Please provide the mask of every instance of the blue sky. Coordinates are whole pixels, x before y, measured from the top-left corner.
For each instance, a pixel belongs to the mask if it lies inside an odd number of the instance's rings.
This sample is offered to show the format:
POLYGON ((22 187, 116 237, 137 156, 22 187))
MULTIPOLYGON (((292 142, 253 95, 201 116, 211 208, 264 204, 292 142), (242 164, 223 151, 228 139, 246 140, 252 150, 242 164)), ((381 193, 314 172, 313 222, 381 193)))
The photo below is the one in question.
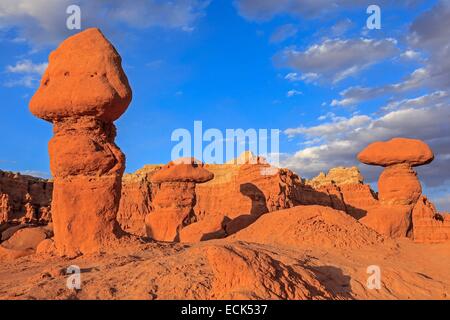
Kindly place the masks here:
POLYGON ((174 0, 170 2, 154 0, 126 2, 114 0, 105 5, 105 1, 31 0, 2 0, 0 4, 0 101, 0 131, 2 138, 0 153, 0 169, 45 175, 49 175, 47 144, 52 134, 51 125, 32 116, 28 110, 28 102, 38 86, 49 53, 66 37, 76 32, 67 30, 65 23, 67 5, 79 4, 82 15, 82 28, 99 27, 121 54, 124 68, 133 90, 133 100, 127 112, 117 122, 118 132, 117 143, 127 156, 127 171, 132 172, 149 163, 164 163, 170 161, 171 149, 176 144, 169 139, 176 128, 192 130, 194 120, 202 120, 204 128, 280 129, 282 133, 280 143, 282 164, 294 170, 301 176, 309 177, 335 166, 359 165, 368 182, 375 182, 380 170, 359 164, 354 157, 369 142, 401 136, 425 139, 438 155, 433 163, 418 170, 426 192, 442 210, 450 210, 450 151, 449 122, 450 64, 447 59, 450 49, 450 6, 448 1, 403 0, 397 1, 378 0, 382 14, 382 30, 367 30, 366 25, 368 0, 294 0, 264 1, 246 0, 228 1, 174 0))

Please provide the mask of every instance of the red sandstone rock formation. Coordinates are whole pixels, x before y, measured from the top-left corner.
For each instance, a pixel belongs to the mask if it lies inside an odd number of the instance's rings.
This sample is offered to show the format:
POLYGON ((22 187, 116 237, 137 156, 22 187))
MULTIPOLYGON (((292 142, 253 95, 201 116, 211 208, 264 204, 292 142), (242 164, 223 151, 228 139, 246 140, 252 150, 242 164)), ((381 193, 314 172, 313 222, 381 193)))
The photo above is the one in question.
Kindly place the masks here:
MULTIPOLYGON (((197 185, 195 189, 197 199, 194 211, 193 223, 186 226, 180 231, 180 242, 193 242, 217 238, 222 238, 234 233, 250 225, 265 213, 293 207, 297 205, 321 205, 344 211, 358 219, 366 214, 367 210, 378 203, 370 187, 362 182, 362 176, 357 168, 338 168, 330 170, 323 180, 319 178, 304 182, 294 173, 287 169, 277 169, 276 174, 270 175, 263 174, 269 166, 261 157, 254 156, 249 153, 245 153, 236 160, 229 164, 215 165, 206 164, 205 168, 214 173, 214 179, 206 183, 197 185)), ((144 235, 144 217, 153 210, 153 203, 157 186, 150 181, 152 176, 162 168, 158 165, 148 165, 135 173, 124 176, 121 203, 118 218, 124 230, 140 236, 144 235)))
POLYGON ((312 186, 317 189, 323 186, 327 186, 331 184, 334 184, 339 186, 353 184, 357 185, 359 184, 363 184, 364 179, 357 167, 346 168, 344 167, 337 167, 335 168, 331 168, 327 174, 322 172, 316 177, 310 180, 306 180, 307 184, 312 186))
POLYGON ((200 217, 213 214, 216 215, 227 216, 232 219, 244 213, 258 215, 275 210, 294 206, 295 191, 296 186, 300 184, 300 180, 298 176, 291 171, 286 169, 276 169, 273 175, 264 174, 271 167, 263 158, 255 156, 247 152, 236 159, 227 164, 207 164, 206 168, 215 174, 215 178, 211 181, 197 187, 198 199, 196 209, 196 215, 200 217))
POLYGON ((302 206, 292 208, 266 214, 261 217, 254 223, 250 226, 227 239, 230 241, 239 240, 274 245, 282 245, 294 248, 304 248, 318 246, 332 248, 345 248, 350 249, 361 248, 384 241, 382 236, 362 224, 344 212, 327 207, 314 205, 312 206, 302 206))
POLYGON ((12 236, 5 241, 1 243, 0 248, 0 258, 13 258, 13 259, 35 253, 36 249, 40 242, 52 236, 53 234, 51 228, 45 227, 32 227, 22 228, 13 233, 12 236))
POLYGON ((54 127, 54 136, 49 143, 50 165, 54 180, 54 186, 52 208, 56 246, 60 254, 72 255, 97 251, 119 236, 120 232, 116 218, 120 197, 121 179, 125 166, 125 157, 114 142, 116 131, 113 121, 117 120, 126 110, 131 100, 131 91, 126 77, 121 67, 121 58, 115 49, 107 40, 98 29, 88 29, 67 39, 54 51, 50 54, 48 67, 42 78, 40 87, 30 102, 30 110, 35 116, 53 123, 54 127))
POLYGON ((421 196, 414 208, 412 213, 413 225, 413 238, 415 242, 437 243, 450 240, 450 214, 443 215, 439 214, 434 206, 425 196, 421 196))
POLYGON ((46 180, 16 173, 6 172, 0 170, 0 226, 6 223, 5 228, 9 226, 18 224, 25 220, 29 222, 47 223, 51 217, 50 212, 53 184, 46 180), (28 219, 32 217, 34 219, 28 219))
POLYGON ((193 209, 196 200, 195 187, 196 183, 204 183, 214 178, 213 174, 204 168, 203 165, 194 159, 182 159, 176 162, 171 162, 153 175, 151 179, 153 183, 158 185, 153 202, 154 211, 146 216, 145 220, 147 235, 153 239, 163 241, 178 241, 180 230, 185 226, 193 222, 193 209))
POLYGON ((265 213, 295 206, 297 202, 296 198, 301 184, 300 178, 294 173, 287 169, 279 169, 271 170, 275 174, 264 174, 273 168, 260 157, 251 156, 247 152, 231 164, 205 165, 207 169, 214 173, 214 179, 202 185, 198 185, 196 189, 197 197, 197 203, 194 209, 197 221, 207 227, 202 231, 193 225, 187 228, 191 232, 195 229, 199 233, 189 236, 199 239, 207 239, 213 237, 223 237, 234 233, 248 226, 265 213), (243 159, 257 159, 256 163, 244 163, 243 159))
POLYGON ((358 159, 363 163, 370 165, 376 165, 386 167, 399 164, 407 164, 413 167, 428 164, 435 158, 433 152, 427 144, 420 140, 403 138, 394 138, 386 142, 375 142, 371 144, 358 154, 358 159))
POLYGON ((398 164, 387 167, 381 174, 378 181, 378 195, 379 199, 383 204, 390 205, 411 205, 417 202, 422 192, 421 185, 416 173, 411 166, 405 163, 406 164, 398 164))
POLYGON ((11 206, 8 194, 0 194, 0 225, 8 222, 9 220, 10 215, 11 211, 11 206))
POLYGON ((52 255, 56 253, 56 248, 53 240, 48 238, 46 239, 45 239, 40 242, 39 243, 36 248, 36 254, 43 255, 52 255))
MULTIPOLYGON (((380 188, 382 201, 378 201, 378 194, 372 191, 369 185, 364 184, 362 176, 357 168, 335 168, 310 180, 302 180, 289 169, 279 169, 276 175, 265 175, 261 174, 263 168, 269 165, 259 157, 251 156, 248 153, 240 157, 242 164, 204 165, 208 170, 214 173, 214 179, 206 183, 197 185, 195 189, 197 199, 193 214, 188 224, 183 227, 179 233, 180 242, 195 242, 226 237, 252 225, 265 213, 301 205, 319 205, 343 211, 383 234, 393 236, 404 236, 411 233, 411 209, 422 192, 415 173, 405 161, 400 159, 400 163, 388 167, 380 178, 382 182, 380 188), (252 163, 242 163, 250 159, 258 159, 252 163), (402 181, 397 187, 395 181, 402 181)), ((157 186, 150 182, 152 176, 161 169, 160 165, 147 166, 133 174, 127 175, 123 184, 123 192, 119 217, 122 227, 133 234, 144 235, 144 217, 153 210, 153 203, 157 186)))
POLYGON ((422 141, 402 138, 396 138, 386 142, 376 142, 370 145, 358 155, 358 159, 362 162, 371 165, 376 165, 387 167, 380 176, 378 183, 378 197, 380 202, 379 206, 369 211, 365 217, 360 220, 378 232, 394 237, 403 237, 411 235, 412 227, 412 209, 422 193, 420 182, 415 171, 411 167, 427 164, 434 159, 433 151, 422 141))
POLYGON ((124 174, 122 181, 122 193, 117 218, 122 229, 127 232, 139 236, 146 236, 145 218, 153 209, 152 203, 154 196, 153 192, 155 188, 151 181, 151 176, 163 167, 160 165, 146 165, 145 167, 132 174, 124 174))
MULTIPOLYGON (((214 173, 214 179, 208 182, 195 185, 196 202, 191 223, 183 228, 180 233, 180 240, 190 242, 207 239, 224 237, 229 232, 233 233, 253 222, 262 214, 279 209, 292 207, 297 204, 296 200, 301 182, 300 178, 289 169, 277 169, 275 175, 268 175, 264 174, 270 166, 260 157, 256 157, 248 153, 243 153, 236 162, 242 164, 205 165, 206 169, 214 173), (247 163, 252 159, 257 159, 255 164, 247 163)), ((152 182, 152 176, 161 169, 161 165, 148 165, 133 174, 124 175, 121 201, 118 215, 118 219, 123 229, 133 234, 141 236, 145 235, 144 228, 145 216, 152 212, 154 200, 159 185, 152 182)))
POLYGON ((205 253, 208 261, 214 274, 214 279, 211 295, 211 299, 292 299, 296 300, 315 299, 330 299, 333 295, 327 292, 327 288, 318 281, 317 277, 312 271, 307 269, 302 263, 292 267, 287 265, 281 261, 276 260, 268 253, 250 249, 242 245, 235 244, 226 246, 211 246, 205 248, 205 253))
POLYGON ((310 180, 306 180, 299 193, 297 198, 302 205, 322 205, 346 212, 355 218, 359 219, 365 216, 367 211, 378 204, 377 198, 375 194, 371 189, 369 185, 364 184, 362 175, 357 167, 347 168, 340 167, 332 168, 327 174, 323 173, 310 180))

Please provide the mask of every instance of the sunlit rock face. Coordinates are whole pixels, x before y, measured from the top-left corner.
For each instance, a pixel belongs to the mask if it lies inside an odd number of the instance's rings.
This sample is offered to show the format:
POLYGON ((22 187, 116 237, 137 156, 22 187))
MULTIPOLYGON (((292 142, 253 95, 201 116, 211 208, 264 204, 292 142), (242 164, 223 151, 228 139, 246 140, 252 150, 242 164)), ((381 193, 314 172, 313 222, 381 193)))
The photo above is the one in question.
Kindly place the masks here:
POLYGON ((49 143, 50 166, 54 181, 52 209, 56 247, 61 255, 73 255, 98 251, 120 235, 120 229, 116 219, 121 193, 121 180, 125 167, 125 156, 115 144, 116 129, 113 123, 125 112, 131 100, 131 90, 121 66, 121 58, 115 49, 98 29, 88 29, 67 39, 54 51, 50 54, 48 67, 42 78, 40 86, 30 102, 30 110, 35 116, 53 123, 54 136, 49 143))

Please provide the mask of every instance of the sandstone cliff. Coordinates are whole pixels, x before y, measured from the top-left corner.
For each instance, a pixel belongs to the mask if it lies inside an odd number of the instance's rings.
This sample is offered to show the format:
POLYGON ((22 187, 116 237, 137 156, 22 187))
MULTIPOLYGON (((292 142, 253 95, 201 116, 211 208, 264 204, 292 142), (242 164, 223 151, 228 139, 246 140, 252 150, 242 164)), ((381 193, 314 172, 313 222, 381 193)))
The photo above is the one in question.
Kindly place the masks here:
POLYGON ((23 222, 37 222, 46 223, 51 220, 50 212, 50 208, 52 196, 53 183, 47 180, 24 175, 17 173, 6 172, 0 170, 0 228, 5 228, 9 224, 15 224, 23 222))
MULTIPOLYGON (((369 208, 377 204, 376 196, 369 186, 363 183, 363 178, 357 168, 332 168, 329 173, 320 175, 312 180, 304 180, 289 169, 277 169, 268 174, 269 165, 261 158, 246 153, 226 164, 206 164, 205 168, 214 174, 214 178, 210 181, 195 186, 196 200, 192 220, 181 230, 180 237, 181 241, 193 242, 215 238, 220 238, 234 233, 246 227, 254 222, 262 215, 269 212, 290 208, 300 205, 320 205, 343 211, 358 219, 364 216, 369 208), (251 162, 251 158, 258 161, 251 162)), ((126 174, 123 179, 122 196, 118 216, 118 220, 125 231, 141 236, 145 236, 145 217, 153 211, 153 203, 156 187, 151 181, 151 177, 161 169, 162 165, 148 165, 132 174, 126 174)))

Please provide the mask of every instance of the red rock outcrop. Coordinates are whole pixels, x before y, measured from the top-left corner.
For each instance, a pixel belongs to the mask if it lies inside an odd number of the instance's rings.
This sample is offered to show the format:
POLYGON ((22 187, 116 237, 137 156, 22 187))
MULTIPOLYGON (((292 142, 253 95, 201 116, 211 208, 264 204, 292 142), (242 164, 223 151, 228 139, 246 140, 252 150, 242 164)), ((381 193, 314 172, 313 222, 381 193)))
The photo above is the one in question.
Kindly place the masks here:
POLYGON ((98 29, 88 29, 65 40, 49 57, 49 65, 43 76, 40 86, 30 102, 30 110, 35 116, 53 123, 54 136, 49 143, 50 166, 54 181, 52 209, 56 247, 60 254, 73 255, 98 251, 121 234, 116 218, 121 192, 121 179, 125 166, 125 157, 114 142, 116 131, 113 121, 117 120, 126 110, 131 100, 131 91, 126 76, 121 67, 121 58, 115 49, 98 29))
POLYGON ((208 164, 204 167, 215 174, 215 178, 209 182, 198 186, 197 191, 198 199, 195 211, 200 221, 204 216, 211 215, 219 215, 233 219, 243 214, 250 214, 259 215, 282 208, 292 207, 294 204, 296 182, 300 183, 299 177, 289 170, 279 169, 275 175, 266 175, 261 173, 264 169, 269 167, 269 165, 261 164, 250 164, 234 165, 230 164, 220 165, 214 165, 208 164))
MULTIPOLYGON (((202 185, 198 185, 196 189, 197 197, 197 203, 194 209, 197 222, 210 227, 197 234, 197 238, 216 236, 221 237, 232 234, 251 224, 265 213, 282 209, 293 207, 298 204, 297 197, 302 183, 300 178, 294 173, 287 169, 273 168, 259 157, 249 157, 247 152, 246 158, 259 160, 254 163, 243 163, 237 160, 234 162, 242 164, 208 164, 204 166, 214 174, 214 179, 202 185)), ((242 156, 237 159, 246 159, 242 156)))
MULTIPOLYGON (((372 191, 369 185, 364 184, 363 177, 357 168, 335 168, 310 180, 304 180, 288 169, 277 169, 274 175, 261 174, 268 165, 262 158, 246 153, 230 164, 206 164, 205 168, 215 174, 211 181, 196 186, 195 191, 197 200, 191 216, 179 232, 179 241, 184 242, 195 242, 226 237, 250 226, 265 213, 290 208, 301 205, 318 205, 345 212, 370 227, 383 234, 395 237, 410 236, 412 231, 412 209, 421 193, 421 187, 414 171, 404 160, 400 163, 387 167, 380 177, 380 195, 372 191), (249 164, 250 159, 257 160, 249 164)), ((143 235, 145 216, 152 212, 155 195, 158 186, 151 182, 151 177, 161 169, 160 165, 147 166, 133 174, 127 175, 124 180, 119 219, 123 228, 134 234, 143 235)), ((414 163, 418 165, 417 158, 414 163)))
POLYGON ((36 222, 40 224, 44 224, 51 220, 50 210, 52 195, 53 183, 47 180, 24 175, 17 173, 5 172, 0 170, 0 224, 16 225, 26 220, 28 222, 36 222), (28 219, 32 217, 34 219, 28 219))
POLYGON ((153 209, 152 203, 154 195, 155 186, 151 183, 151 178, 153 174, 162 168, 162 165, 146 165, 145 167, 131 174, 124 174, 122 181, 122 193, 117 218, 122 229, 127 232, 139 236, 146 236, 145 218, 153 209))
POLYGON ((333 184, 340 186, 345 185, 353 185, 363 184, 364 179, 358 168, 356 167, 347 168, 343 167, 338 167, 334 168, 331 168, 328 173, 321 172, 318 176, 310 180, 307 180, 307 184, 312 186, 317 189, 323 186, 327 186, 333 184))
POLYGON ((40 242, 39 243, 36 248, 36 254, 45 255, 52 255, 56 253, 56 248, 53 240, 48 238, 46 239, 45 239, 40 242))
POLYGON ((235 244, 226 246, 209 246, 204 249, 208 261, 214 274, 214 279, 211 295, 211 299, 292 299, 296 300, 315 299, 329 299, 333 296, 318 280, 316 275, 301 263, 294 266, 289 266, 282 262, 274 259, 268 253, 250 249, 242 245, 235 244))
POLYGON ((374 231, 363 225, 355 219, 344 212, 327 207, 315 205, 307 206, 301 206, 265 214, 249 227, 240 231, 228 239, 232 241, 238 240, 273 245, 282 245, 294 248, 305 248, 313 246, 317 246, 333 248, 345 248, 349 249, 360 248, 383 242, 383 237, 379 235, 374 231))
POLYGON ((376 142, 370 145, 358 155, 358 159, 365 164, 382 166, 386 167, 380 176, 378 183, 378 190, 379 206, 373 209, 368 211, 367 215, 360 220, 362 222, 379 232, 394 237, 400 237, 411 236, 412 228, 412 209, 422 193, 421 185, 416 173, 411 167, 418 166, 431 162, 434 158, 433 152, 425 143, 419 140, 400 138, 396 138, 386 142, 376 142))
POLYGON ((8 194, 0 194, 0 225, 8 222, 11 212, 11 206, 8 194))
POLYGON ((332 168, 327 174, 323 173, 310 180, 306 180, 297 197, 300 203, 304 205, 322 205, 346 212, 357 219, 364 217, 369 209, 378 205, 376 194, 372 191, 369 185, 364 184, 364 180, 358 168, 354 167, 349 168, 340 167, 332 168))
MULTIPOLYGON (((220 165, 205 164, 204 168, 213 173, 214 177, 211 181, 195 185, 196 199, 192 223, 181 230, 180 235, 180 241, 192 242, 196 239, 207 239, 224 237, 229 232, 234 232, 254 221, 262 214, 271 211, 294 206, 298 187, 302 182, 292 171, 285 169, 278 169, 275 175, 266 175, 267 170, 270 166, 261 158, 246 153, 238 158, 240 164, 231 163, 220 165), (247 163, 252 159, 259 159, 255 164, 247 163)), ((148 165, 133 174, 125 175, 123 181, 122 195, 118 218, 123 230, 142 236, 145 216, 152 211, 155 194, 158 186, 151 182, 151 177, 161 169, 161 165, 148 165)))
POLYGON ((435 158, 433 152, 427 144, 420 140, 404 138, 394 138, 385 142, 375 142, 371 144, 358 154, 358 159, 363 163, 370 165, 374 165, 386 167, 399 164, 407 164, 413 167, 428 164, 435 158))
POLYGON ((411 205, 417 202, 422 192, 421 185, 416 173, 412 168, 412 167, 405 163, 406 164, 398 164, 387 167, 381 174, 378 181, 378 195, 379 199, 383 204, 390 205, 411 205))
POLYGON ((439 214, 434 206, 425 196, 421 196, 417 202, 412 212, 413 226, 413 238, 415 242, 436 243, 442 242, 450 240, 450 215, 446 214, 439 214))
POLYGON ((192 212, 196 201, 195 185, 199 183, 203 183, 213 179, 214 175, 203 167, 203 164, 193 159, 181 159, 175 162, 171 162, 160 170, 153 174, 151 178, 152 183, 157 185, 153 202, 154 210, 146 216, 145 223, 148 236, 154 240, 167 241, 179 241, 179 234, 181 229, 192 222, 195 217, 192 212))
POLYGON ((36 252, 36 249, 40 242, 52 236, 52 229, 45 227, 32 227, 22 228, 13 233, 13 235, 5 241, 1 243, 0 248, 0 258, 16 258, 32 254, 36 252))
MULTIPOLYGON (((363 184, 362 177, 357 168, 340 168, 332 169, 325 177, 324 181, 318 178, 305 182, 289 169, 276 169, 273 174, 265 174, 270 167, 263 158, 254 156, 247 152, 228 164, 206 164, 205 168, 215 174, 213 180, 196 186, 195 190, 197 199, 190 225, 185 226, 180 232, 180 242, 193 242, 216 238, 222 238, 234 233, 248 226, 254 222, 263 214, 300 205, 321 205, 344 211, 358 219, 366 214, 367 210, 378 203, 374 194, 368 185, 363 184)), ((153 203, 157 186, 150 181, 152 176, 161 169, 161 165, 149 165, 134 173, 124 176, 121 203, 118 216, 119 221, 123 229, 134 234, 141 236, 145 235, 144 228, 144 217, 153 210, 153 203)))

